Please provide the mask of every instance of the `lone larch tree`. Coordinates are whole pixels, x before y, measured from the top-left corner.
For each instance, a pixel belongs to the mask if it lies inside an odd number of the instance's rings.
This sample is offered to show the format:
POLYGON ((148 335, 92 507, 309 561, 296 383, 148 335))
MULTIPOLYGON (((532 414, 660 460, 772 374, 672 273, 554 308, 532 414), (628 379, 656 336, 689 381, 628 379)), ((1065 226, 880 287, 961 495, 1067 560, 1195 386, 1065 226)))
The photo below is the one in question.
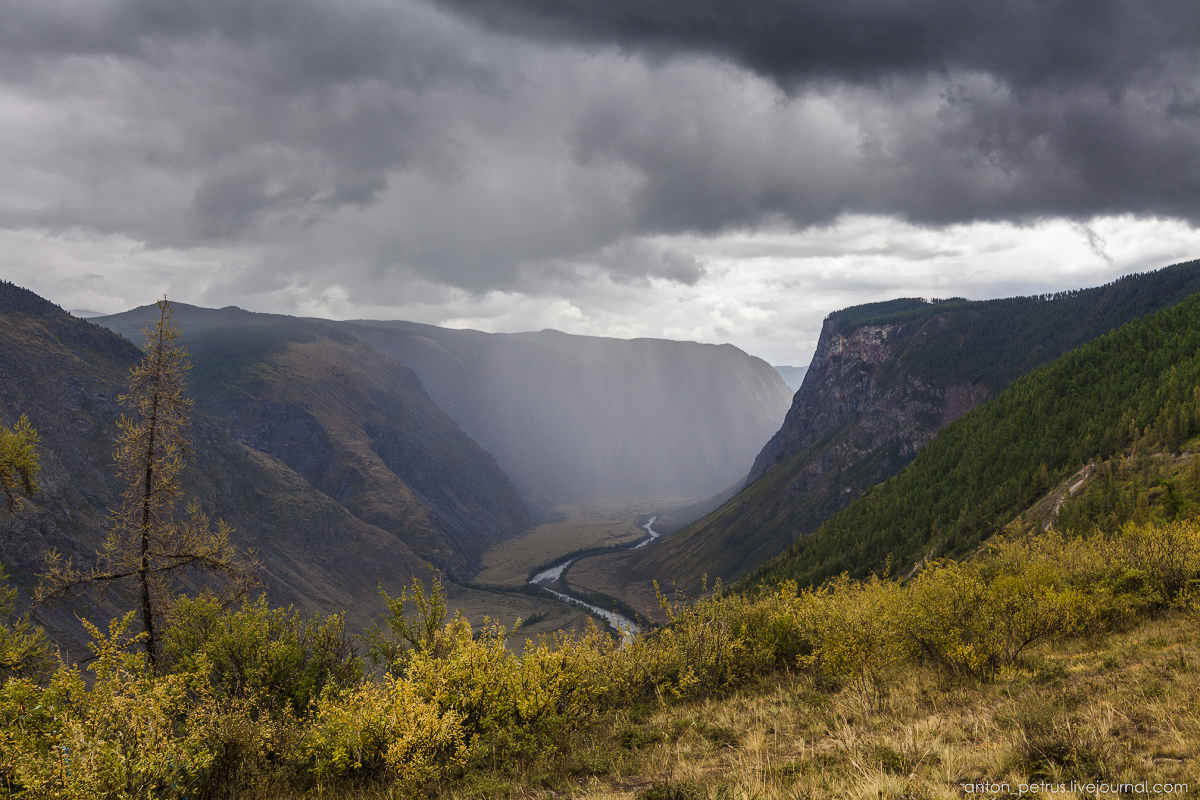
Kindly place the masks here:
POLYGON ((172 577, 188 571, 223 574, 236 595, 244 591, 253 575, 252 565, 240 557, 230 540, 232 529, 219 519, 215 528, 196 500, 190 502, 182 522, 174 518, 179 491, 178 476, 191 449, 185 434, 192 402, 183 394, 184 379, 190 366, 185 349, 177 342, 180 333, 172 318, 172 310, 165 299, 158 302, 159 317, 145 329, 144 358, 131 373, 128 392, 118 398, 134 415, 119 418, 115 457, 124 487, 119 508, 112 514, 112 526, 96 566, 78 570, 56 553, 48 555, 48 567, 36 597, 42 603, 82 585, 132 581, 145 633, 144 642, 151 667, 157 666, 160 624, 170 605, 172 577))

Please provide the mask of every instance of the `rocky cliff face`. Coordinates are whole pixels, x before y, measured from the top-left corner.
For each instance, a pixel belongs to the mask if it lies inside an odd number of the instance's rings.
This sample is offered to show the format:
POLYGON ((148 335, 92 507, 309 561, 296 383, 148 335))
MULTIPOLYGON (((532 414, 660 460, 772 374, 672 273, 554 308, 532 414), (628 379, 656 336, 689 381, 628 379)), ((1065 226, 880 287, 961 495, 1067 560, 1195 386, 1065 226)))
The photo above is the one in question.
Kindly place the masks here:
MULTIPOLYGON (((943 329, 946 323, 944 315, 934 315, 914 337, 906 324, 866 325, 844 334, 833 320, 826 320, 811 366, 780 430, 775 434, 758 455, 747 480, 748 485, 775 466, 808 450, 811 457, 784 489, 790 497, 830 483, 852 465, 861 464, 868 470, 861 478, 869 479, 896 469, 896 462, 906 462, 943 427, 991 397, 991 389, 980 383, 960 383, 942 386, 913 374, 899 366, 904 349, 925 340, 928 328, 943 329), (862 462, 865 457, 885 451, 888 457, 875 459, 875 470, 862 462)), ((839 486, 839 498, 853 491, 854 485, 839 486)))
POLYGON ((731 580, 778 554, 797 538, 812 533, 829 517, 877 483, 897 472, 943 427, 993 396, 1017 377, 1129 321, 1177 303, 1200 290, 1200 261, 1124 278, 1102 287, 1045 296, 986 301, 905 299, 849 308, 826 319, 813 361, 783 423, 756 458, 745 487, 715 511, 628 560, 627 570, 643 579, 676 579, 693 591, 703 575, 731 580))
POLYGON ((920 320, 865 325, 847 330, 835 318, 826 319, 813 360, 782 426, 757 456, 743 491, 707 517, 665 540, 657 549, 638 560, 631 558, 631 570, 646 577, 685 576, 692 581, 700 574, 730 580, 783 551, 796 537, 811 531, 867 489, 897 471, 944 426, 992 396, 988 385, 966 382, 943 385, 904 369, 905 353, 947 327, 943 314, 920 320))

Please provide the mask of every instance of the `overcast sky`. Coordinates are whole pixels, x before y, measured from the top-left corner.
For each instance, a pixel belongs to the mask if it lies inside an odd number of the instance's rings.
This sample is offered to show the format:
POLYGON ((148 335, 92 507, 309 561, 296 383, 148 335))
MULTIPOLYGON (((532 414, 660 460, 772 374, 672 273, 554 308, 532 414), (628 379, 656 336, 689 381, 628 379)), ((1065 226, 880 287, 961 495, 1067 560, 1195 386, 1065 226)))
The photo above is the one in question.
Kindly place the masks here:
POLYGON ((903 296, 989 298, 1081 287, 1200 256, 1200 4, 1185 0, 474 0, 0 0, 0 275, 69 308, 112 313, 162 296, 197 304, 341 318, 397 318, 494 331, 554 328, 574 333, 727 341, 777 364, 808 364, 824 314, 848 305, 903 296))

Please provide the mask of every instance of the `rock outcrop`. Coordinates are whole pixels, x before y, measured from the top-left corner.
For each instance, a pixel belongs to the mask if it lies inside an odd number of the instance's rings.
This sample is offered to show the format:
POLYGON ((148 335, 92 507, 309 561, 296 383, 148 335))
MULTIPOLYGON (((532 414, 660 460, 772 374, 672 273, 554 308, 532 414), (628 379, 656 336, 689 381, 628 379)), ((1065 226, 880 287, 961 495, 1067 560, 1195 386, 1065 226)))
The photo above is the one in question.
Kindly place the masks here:
POLYGON ((805 511, 793 517, 795 535, 818 524, 864 489, 897 470, 943 427, 991 397, 992 389, 981 383, 965 382, 942 386, 900 367, 904 349, 924 341, 930 329, 943 330, 946 316, 937 314, 925 322, 914 334, 907 323, 862 326, 844 334, 833 319, 826 320, 812 364, 783 425, 758 455, 747 479, 748 485, 776 466, 803 453, 807 456, 780 490, 782 501, 801 504, 805 511))
POLYGON ((813 360, 782 426, 757 456, 744 488, 712 513, 628 559, 627 571, 643 579, 676 580, 693 592, 703 576, 733 580, 784 550, 791 542, 816 530, 828 517, 907 464, 941 429, 999 392, 1014 379, 1127 322, 1178 303, 1200 289, 1200 262, 1190 262, 1149 273, 1129 276, 1102 287, 1043 296, 988 301, 904 299, 849 308, 827 317, 813 360))

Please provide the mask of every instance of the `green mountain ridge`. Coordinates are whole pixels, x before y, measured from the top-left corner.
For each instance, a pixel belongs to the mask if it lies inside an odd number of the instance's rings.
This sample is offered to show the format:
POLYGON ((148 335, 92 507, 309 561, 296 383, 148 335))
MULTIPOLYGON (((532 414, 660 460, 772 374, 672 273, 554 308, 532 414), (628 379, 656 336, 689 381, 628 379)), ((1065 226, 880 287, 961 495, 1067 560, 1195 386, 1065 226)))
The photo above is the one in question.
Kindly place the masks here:
POLYGON ((627 556, 623 568, 638 580, 672 578, 694 591, 703 575, 728 581, 740 577, 818 529, 829 517, 910 462, 938 431, 994 396, 1021 375, 1129 321, 1174 304, 1200 290, 1200 262, 1188 262, 1149 273, 1128 276, 1101 287, 1040 296, 989 301, 904 299, 855 307, 831 314, 825 321, 817 351, 783 425, 758 455, 745 487, 716 510, 634 556, 627 556))
MULTIPOLYGON (((51 547, 83 564, 92 562, 109 529, 108 510, 116 504, 120 490, 115 473, 112 448, 121 409, 116 397, 126 390, 130 368, 141 358, 141 351, 124 338, 104 328, 73 317, 31 292, 0 282, 0 340, 5 341, 6 357, 0 365, 0 421, 10 426, 24 412, 40 433, 41 489, 17 516, 0 515, 0 559, 8 568, 26 603, 51 547)), ((346 610, 352 625, 364 626, 378 611, 377 583, 394 591, 425 570, 426 561, 396 535, 359 518, 309 484, 277 458, 237 441, 204 413, 194 413, 190 433, 194 456, 181 477, 183 498, 198 497, 205 512, 223 519, 235 528, 235 544, 258 550, 266 590, 273 604, 293 604, 309 613, 346 610)), ((97 605, 83 602, 38 610, 37 617, 76 658, 86 654, 79 643, 89 639, 75 613, 101 623, 123 603, 115 595, 97 605)))
POLYGON ((1200 488, 1200 462, 1190 455, 1169 459, 1200 427, 1200 294, 1105 335, 1015 381, 1007 390, 943 430, 905 469, 829 519, 820 529, 747 577, 749 584, 791 579, 810 586, 845 572, 856 578, 890 567, 899 575, 928 557, 962 557, 1014 518, 1035 509, 1051 488, 1072 479, 1051 510, 1031 515, 1030 520, 1076 531, 1157 517, 1171 519, 1195 508, 1200 488))

